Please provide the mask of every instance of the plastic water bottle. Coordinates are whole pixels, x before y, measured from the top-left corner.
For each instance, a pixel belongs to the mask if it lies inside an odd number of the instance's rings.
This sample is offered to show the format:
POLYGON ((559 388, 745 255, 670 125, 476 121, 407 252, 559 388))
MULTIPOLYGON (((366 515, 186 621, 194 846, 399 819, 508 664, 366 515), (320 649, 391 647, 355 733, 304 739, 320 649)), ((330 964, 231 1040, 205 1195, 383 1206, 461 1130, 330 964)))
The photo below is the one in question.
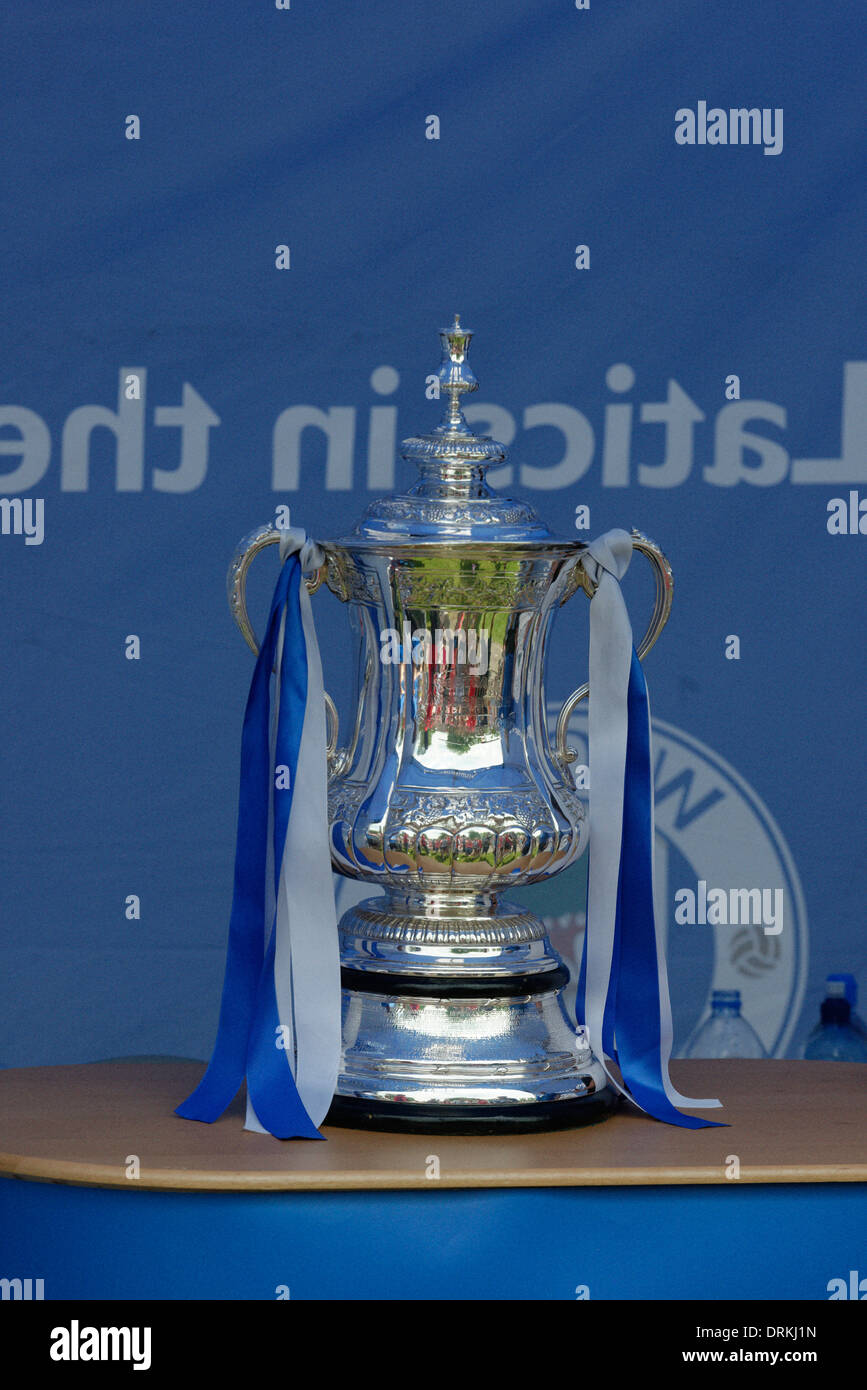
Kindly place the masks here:
POLYGON ((766 1054, 760 1039, 754 1029, 741 1015, 741 998, 739 990, 713 990, 711 1015, 701 1027, 686 1052, 686 1056, 692 1058, 765 1058, 766 1054))
POLYGON ((854 975, 847 973, 836 973, 828 976, 826 980, 826 985, 832 982, 843 982, 845 997, 848 1001, 850 1006, 850 1026, 867 1042, 867 1026, 856 1012, 858 1000, 858 988, 854 975))
POLYGON ((851 1025, 851 1004, 845 996, 846 985, 843 979, 829 977, 826 985, 827 995, 821 1006, 821 1021, 818 1027, 811 1033, 804 1050, 804 1058, 810 1060, 830 1060, 856 1062, 867 1062, 867 1043, 851 1025))

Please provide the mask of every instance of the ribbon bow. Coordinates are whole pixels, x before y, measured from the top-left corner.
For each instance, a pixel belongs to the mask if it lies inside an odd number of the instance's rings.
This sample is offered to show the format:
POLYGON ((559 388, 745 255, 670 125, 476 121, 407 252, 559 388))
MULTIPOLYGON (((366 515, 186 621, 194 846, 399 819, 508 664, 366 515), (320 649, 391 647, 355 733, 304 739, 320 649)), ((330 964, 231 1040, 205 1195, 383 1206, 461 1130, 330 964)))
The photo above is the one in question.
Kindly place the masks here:
POLYGON ((197 1089, 175 1112, 183 1117, 213 1123, 230 1103, 247 1076, 247 1128, 281 1137, 323 1138, 318 1131, 334 1097, 340 1061, 340 974, 335 905, 328 838, 326 741, 324 687, 309 595, 301 577, 324 563, 324 552, 297 527, 280 536, 281 568, 246 707, 242 737, 241 774, 233 901, 218 1035, 209 1067, 197 1089), (271 698, 271 670, 276 673, 274 710, 271 698))
POLYGON ((615 528, 591 543, 580 559, 596 589, 590 607, 589 711, 590 781, 590 837, 587 923, 577 1002, 591 1046, 615 1087, 656 1119, 691 1129, 717 1123, 681 1114, 677 1108, 719 1107, 720 1101, 680 1096, 669 1077, 672 1024, 666 965, 654 915, 654 807, 649 700, 643 670, 635 651, 629 617, 620 587, 634 550, 628 533, 615 528), (622 1084, 610 1071, 605 1059, 612 1058, 621 1070, 622 1084))

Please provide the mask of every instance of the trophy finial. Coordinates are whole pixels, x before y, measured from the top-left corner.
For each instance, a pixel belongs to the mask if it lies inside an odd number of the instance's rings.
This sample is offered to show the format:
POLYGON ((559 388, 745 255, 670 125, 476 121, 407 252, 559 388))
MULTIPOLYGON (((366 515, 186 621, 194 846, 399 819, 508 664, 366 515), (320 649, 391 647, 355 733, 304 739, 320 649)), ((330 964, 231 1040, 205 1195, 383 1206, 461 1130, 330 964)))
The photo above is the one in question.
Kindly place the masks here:
POLYGON ((447 394, 447 405, 441 424, 436 430, 436 434, 472 434, 461 410, 460 398, 463 393, 478 390, 478 383, 466 360, 470 341, 473 335, 471 330, 461 327, 459 314, 455 313, 453 326, 440 330, 442 358, 439 374, 440 389, 447 394))

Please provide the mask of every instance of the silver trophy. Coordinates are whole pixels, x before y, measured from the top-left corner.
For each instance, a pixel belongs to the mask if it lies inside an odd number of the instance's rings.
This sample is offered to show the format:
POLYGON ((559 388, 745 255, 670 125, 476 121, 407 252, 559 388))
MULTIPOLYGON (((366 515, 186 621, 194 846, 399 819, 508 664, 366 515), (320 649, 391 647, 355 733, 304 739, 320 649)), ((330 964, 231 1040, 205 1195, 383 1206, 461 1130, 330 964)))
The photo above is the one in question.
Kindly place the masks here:
MULTIPOLYGON (((471 432, 460 399, 478 385, 466 359, 471 333, 458 320, 441 334, 440 392, 447 404, 441 424, 430 433, 403 441, 401 453, 421 475, 409 491, 375 500, 350 535, 320 543, 327 561, 307 585, 313 592, 323 582, 354 611, 358 651, 358 699, 349 743, 339 747, 337 712, 329 696, 329 829, 334 869, 381 891, 345 912, 339 924, 343 998, 342 1070, 327 1123, 384 1129, 476 1133, 568 1127, 603 1118, 616 1102, 614 1090, 563 1001, 568 974, 539 917, 501 897, 511 889, 538 882, 570 866, 585 850, 590 830, 570 767, 576 756, 566 743, 570 715, 589 687, 575 689, 562 706, 552 741, 546 717, 545 666, 553 615, 579 589, 592 598, 593 587, 580 561, 585 542, 554 536, 529 505, 492 491, 484 474, 508 456, 502 444, 471 432)), ((282 534, 269 523, 242 541, 228 574, 231 611, 249 646, 258 651, 245 603, 246 574, 253 557, 282 534)), ((647 654, 667 621, 672 597, 671 567, 658 547, 633 530, 633 544, 653 565, 656 583, 655 611, 637 654, 647 654)))

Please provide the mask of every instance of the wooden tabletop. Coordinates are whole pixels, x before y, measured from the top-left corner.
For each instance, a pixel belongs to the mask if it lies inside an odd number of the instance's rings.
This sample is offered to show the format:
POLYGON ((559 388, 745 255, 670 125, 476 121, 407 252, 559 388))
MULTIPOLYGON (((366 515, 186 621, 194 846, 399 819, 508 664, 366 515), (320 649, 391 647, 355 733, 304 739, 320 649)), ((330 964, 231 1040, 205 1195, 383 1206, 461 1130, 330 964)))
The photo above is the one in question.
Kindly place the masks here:
POLYGON ((482 1137, 413 1136, 329 1128, 326 1141, 282 1141, 244 1130, 242 1098, 213 1126, 183 1120, 173 1114, 174 1107, 191 1092, 203 1072, 203 1063, 154 1059, 0 1071, 0 1175, 93 1186, 194 1190, 304 1190, 711 1184, 730 1183, 737 1157, 741 1183, 867 1182, 867 1065, 781 1061, 684 1061, 672 1063, 672 1080, 686 1094, 719 1096, 725 1109, 704 1113, 727 1122, 728 1128, 687 1131, 622 1110, 602 1123, 574 1130, 524 1136, 482 1137))

